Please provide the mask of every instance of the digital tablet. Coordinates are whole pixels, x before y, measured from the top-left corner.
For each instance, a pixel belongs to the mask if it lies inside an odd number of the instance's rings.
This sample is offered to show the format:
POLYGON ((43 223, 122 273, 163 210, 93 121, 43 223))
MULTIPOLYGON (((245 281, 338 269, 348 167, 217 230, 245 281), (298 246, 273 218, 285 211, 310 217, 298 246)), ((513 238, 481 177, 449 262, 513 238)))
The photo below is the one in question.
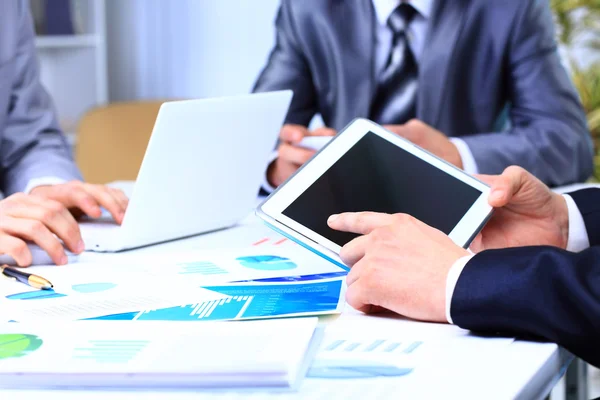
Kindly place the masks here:
POLYGON ((491 216, 492 210, 488 203, 489 186, 443 160, 376 124, 364 119, 356 119, 324 147, 317 154, 265 200, 257 209, 257 215, 272 228, 314 252, 339 265, 344 266, 339 257, 340 248, 359 235, 332 230, 326 223, 330 215, 346 212, 371 211, 385 213, 403 213, 408 214, 445 233, 457 244, 466 249, 491 216))

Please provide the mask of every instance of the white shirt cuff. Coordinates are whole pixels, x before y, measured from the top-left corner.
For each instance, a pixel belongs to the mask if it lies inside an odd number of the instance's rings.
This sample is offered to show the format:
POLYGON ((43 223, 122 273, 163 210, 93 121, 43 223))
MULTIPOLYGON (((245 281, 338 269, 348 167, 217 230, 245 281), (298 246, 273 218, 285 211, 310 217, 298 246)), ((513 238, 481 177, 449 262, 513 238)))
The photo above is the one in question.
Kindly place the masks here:
POLYGON ((454 137, 449 140, 456 146, 463 163, 463 170, 467 173, 473 175, 479 173, 478 167, 475 160, 473 155, 469 147, 464 140, 454 137))
POLYGON ((266 165, 264 177, 263 176, 262 188, 268 193, 272 193, 276 188, 271 185, 268 180, 267 173, 269 167, 278 157, 278 151, 274 150, 271 154, 266 165))
POLYGON ((567 204, 569 224, 568 234, 567 251, 574 252, 580 252, 590 247, 589 239, 583 217, 572 197, 566 194, 562 194, 567 204))
POLYGON ((60 178, 48 176, 49 177, 43 177, 31 179, 24 190, 24 193, 28 194, 35 188, 41 186, 48 186, 62 184, 66 182, 65 180, 60 178))
POLYGON ((460 276, 464 268, 474 255, 469 255, 461 258, 456 261, 452 266, 449 271, 447 276, 446 287, 446 318, 449 323, 453 324, 452 318, 450 313, 453 294, 457 283, 460 276))

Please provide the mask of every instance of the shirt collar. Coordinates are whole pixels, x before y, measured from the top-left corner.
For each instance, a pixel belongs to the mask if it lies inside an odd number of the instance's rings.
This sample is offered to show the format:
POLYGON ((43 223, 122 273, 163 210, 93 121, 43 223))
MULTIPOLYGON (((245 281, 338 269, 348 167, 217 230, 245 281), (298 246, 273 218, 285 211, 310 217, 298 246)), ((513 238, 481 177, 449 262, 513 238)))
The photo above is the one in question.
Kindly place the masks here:
MULTIPOLYGON (((389 17, 396 8, 403 0, 372 0, 378 22, 382 25, 387 26, 387 21, 389 17)), ((433 6, 434 0, 410 0, 410 4, 418 11, 420 15, 426 19, 429 19, 433 6)))

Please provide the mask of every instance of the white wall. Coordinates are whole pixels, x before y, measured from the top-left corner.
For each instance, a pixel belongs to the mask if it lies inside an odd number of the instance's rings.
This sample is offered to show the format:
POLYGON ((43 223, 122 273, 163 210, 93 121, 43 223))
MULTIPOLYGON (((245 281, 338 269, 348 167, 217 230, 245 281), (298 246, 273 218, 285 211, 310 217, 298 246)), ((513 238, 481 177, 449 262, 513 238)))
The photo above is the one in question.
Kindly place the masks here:
POLYGON ((280 0, 113 0, 107 2, 109 94, 111 101, 138 99, 179 98, 194 98, 236 94, 248 92, 262 67, 274 42, 274 21, 280 0))

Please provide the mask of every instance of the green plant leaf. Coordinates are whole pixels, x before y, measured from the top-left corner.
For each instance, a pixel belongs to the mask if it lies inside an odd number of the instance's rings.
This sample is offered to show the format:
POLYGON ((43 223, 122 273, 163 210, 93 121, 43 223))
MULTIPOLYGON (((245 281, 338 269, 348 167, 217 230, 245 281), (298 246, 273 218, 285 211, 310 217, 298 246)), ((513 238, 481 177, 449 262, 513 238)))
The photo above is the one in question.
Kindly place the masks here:
POLYGON ((600 107, 598 107, 598 108, 587 114, 589 127, 591 131, 596 133, 595 137, 600 140, 600 107))

